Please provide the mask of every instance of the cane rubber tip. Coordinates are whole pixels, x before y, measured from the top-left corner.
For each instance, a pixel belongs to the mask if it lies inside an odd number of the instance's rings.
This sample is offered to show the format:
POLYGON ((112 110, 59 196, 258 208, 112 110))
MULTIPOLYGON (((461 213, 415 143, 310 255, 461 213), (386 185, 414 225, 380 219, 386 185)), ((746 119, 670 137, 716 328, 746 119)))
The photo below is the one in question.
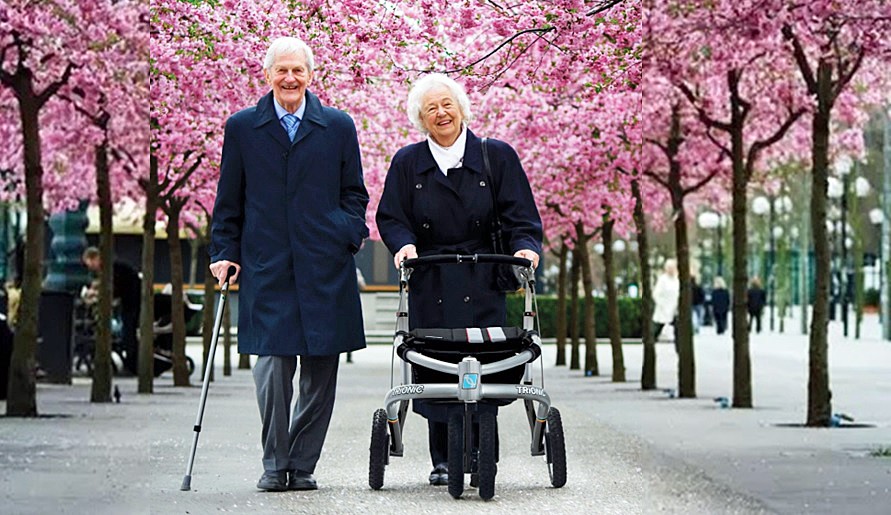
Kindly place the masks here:
POLYGON ((190 475, 185 475, 183 481, 181 488, 181 491, 190 491, 190 487, 191 477, 190 475))

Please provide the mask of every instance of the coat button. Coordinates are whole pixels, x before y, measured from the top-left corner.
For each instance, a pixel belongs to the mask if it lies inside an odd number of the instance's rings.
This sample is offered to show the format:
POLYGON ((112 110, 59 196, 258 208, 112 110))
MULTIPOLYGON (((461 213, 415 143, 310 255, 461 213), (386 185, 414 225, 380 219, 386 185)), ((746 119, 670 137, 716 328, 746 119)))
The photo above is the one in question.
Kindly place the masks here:
POLYGON ((486 186, 486 182, 484 181, 480 181, 479 183, 480 187, 484 187, 486 186))
POLYGON ((416 184, 415 188, 418 189, 422 189, 423 185, 421 183, 417 183, 419 184, 416 184))
POLYGON ((429 223, 423 223, 422 226, 425 229, 429 229, 430 225, 429 223))
POLYGON ((437 304, 440 305, 442 304, 442 299, 440 298, 441 299, 437 299, 437 304))
POLYGON ((470 296, 465 296, 463 300, 466 303, 470 302, 470 296))
POLYGON ((480 220, 476 220, 475 223, 475 224, 478 228, 481 224, 480 220))

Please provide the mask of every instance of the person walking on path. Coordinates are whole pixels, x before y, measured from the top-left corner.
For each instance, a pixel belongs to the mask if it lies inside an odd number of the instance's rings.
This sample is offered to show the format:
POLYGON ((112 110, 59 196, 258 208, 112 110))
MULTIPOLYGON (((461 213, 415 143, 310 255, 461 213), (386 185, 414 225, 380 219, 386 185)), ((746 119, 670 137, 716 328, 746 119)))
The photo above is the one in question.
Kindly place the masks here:
POLYGON ((652 320, 654 323, 654 336, 657 342, 665 324, 674 324, 678 306, 680 285, 678 275, 677 262, 673 259, 667 259, 664 264, 662 272, 657 279, 652 293, 654 305, 652 320))
MULTIPOLYGON (((412 124, 426 136, 424 140, 400 149, 391 162, 376 219, 382 239, 394 256, 394 265, 398 268, 403 260, 431 254, 456 253, 466 254, 492 253, 491 228, 497 209, 508 237, 505 251, 530 260, 537 267, 542 243, 542 224, 528 180, 515 150, 507 143, 492 139, 485 143, 466 127, 471 117, 469 100, 463 86, 442 74, 430 74, 419 80, 409 93, 406 111, 412 124)), ((480 264, 466 267, 448 266, 415 269, 410 279, 409 324, 411 328, 448 328, 504 326, 506 319, 505 294, 496 286, 494 265, 480 264)), ((428 419, 429 446, 433 469, 429 477, 430 485, 448 484, 448 405, 415 400, 412 409, 428 419)))
MULTIPOLYGON (((124 351, 123 364, 128 371, 133 374, 138 374, 138 345, 137 330, 139 326, 142 280, 136 269, 127 263, 116 259, 113 263, 112 282, 113 298, 119 301, 121 320, 121 345, 124 351)), ((85 249, 82 255, 82 262, 93 274, 98 274, 102 264, 100 249, 91 246, 85 249)))
POLYGON ((307 89, 313 80, 314 60, 312 50, 299 38, 276 38, 266 53, 263 69, 270 91, 254 106, 232 115, 226 123, 220 172, 209 247, 211 273, 223 284, 230 266, 236 270, 230 281, 240 281, 238 353, 258 355, 253 372, 262 424, 263 472, 256 488, 269 491, 316 489, 315 468, 321 453, 332 414, 340 354, 366 347, 354 256, 369 233, 364 220, 369 198, 363 181, 359 146, 354 122, 346 113, 324 105, 307 89), (291 419, 293 379, 299 362, 300 370, 297 402, 291 419))
POLYGON ((760 277, 755 276, 751 279, 749 288, 747 292, 747 305, 749 317, 748 328, 750 333, 754 322, 756 332, 761 333, 761 321, 763 310, 766 304, 766 292, 762 287, 760 277))
POLYGON ((727 319, 730 306, 730 296, 724 280, 721 276, 716 276, 713 283, 713 288, 711 296, 711 305, 715 321, 717 335, 725 334, 727 327, 727 319))
POLYGON ((705 292, 695 276, 691 277, 692 287, 692 301, 693 323, 694 334, 698 334, 700 329, 704 323, 705 313, 705 292))

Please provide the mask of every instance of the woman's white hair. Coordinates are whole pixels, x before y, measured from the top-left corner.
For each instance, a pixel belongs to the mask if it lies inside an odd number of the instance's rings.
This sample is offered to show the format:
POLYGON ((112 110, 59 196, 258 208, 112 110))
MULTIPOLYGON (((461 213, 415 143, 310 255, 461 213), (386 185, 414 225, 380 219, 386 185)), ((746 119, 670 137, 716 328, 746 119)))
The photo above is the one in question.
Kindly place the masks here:
POLYGON ((312 50, 305 42, 298 38, 292 37, 280 37, 273 41, 269 47, 265 56, 263 68, 266 70, 270 70, 279 56, 297 54, 302 52, 305 58, 308 69, 310 72, 314 70, 314 60, 312 50))
POLYGON ((437 87, 443 86, 447 88, 458 105, 465 123, 472 119, 472 114, 470 108, 470 100, 464 88, 457 82, 445 75, 437 73, 431 73, 418 80, 412 87, 408 95, 406 111, 409 120, 417 129, 426 134, 428 132, 421 119, 422 100, 425 94, 437 87))

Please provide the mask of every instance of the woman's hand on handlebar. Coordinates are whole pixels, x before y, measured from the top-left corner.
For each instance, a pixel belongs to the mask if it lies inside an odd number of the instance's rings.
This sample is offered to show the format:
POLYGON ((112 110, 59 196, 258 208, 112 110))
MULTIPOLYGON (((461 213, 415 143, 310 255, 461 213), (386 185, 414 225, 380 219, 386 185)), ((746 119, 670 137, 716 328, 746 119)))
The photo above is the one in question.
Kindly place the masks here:
POLYGON ((418 256, 415 245, 413 244, 407 244, 400 249, 394 256, 394 265, 398 271, 403 260, 417 258, 418 256))
POLYGON ((532 263, 532 268, 537 268, 539 261, 539 255, 535 252, 531 250, 526 249, 522 249, 514 253, 514 257, 529 259, 532 263))

